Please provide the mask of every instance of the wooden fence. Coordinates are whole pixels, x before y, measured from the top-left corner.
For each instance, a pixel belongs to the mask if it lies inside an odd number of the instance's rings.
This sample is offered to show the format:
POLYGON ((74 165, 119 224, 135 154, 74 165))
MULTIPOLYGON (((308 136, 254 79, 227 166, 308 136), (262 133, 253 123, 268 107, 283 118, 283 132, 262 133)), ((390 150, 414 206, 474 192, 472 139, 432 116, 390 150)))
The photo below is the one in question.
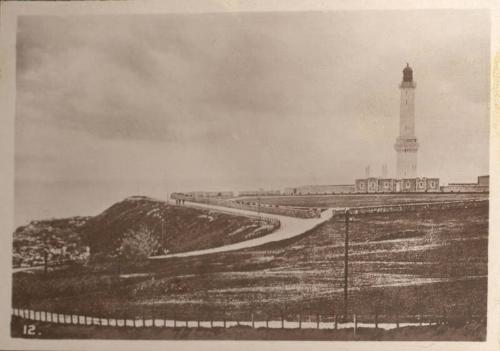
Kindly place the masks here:
MULTIPOLYGON (((291 329, 326 329, 333 330, 349 328, 353 328, 355 333, 357 328, 380 328, 386 330, 409 326, 418 326, 447 324, 449 320, 446 316, 423 315, 402 317, 396 316, 391 322, 386 316, 378 315, 352 315, 349 320, 345 320, 340 316, 323 316, 317 313, 314 317, 298 314, 294 320, 281 316, 281 319, 273 319, 257 320, 252 313, 249 320, 230 320, 226 319, 218 320, 184 320, 160 318, 107 318, 75 314, 66 314, 21 308, 13 308, 11 315, 30 321, 69 325, 94 326, 124 328, 143 328, 147 327, 156 328, 228 328, 242 326, 254 328, 291 329)), ((482 316, 469 316, 467 321, 476 320, 481 320, 482 316)))

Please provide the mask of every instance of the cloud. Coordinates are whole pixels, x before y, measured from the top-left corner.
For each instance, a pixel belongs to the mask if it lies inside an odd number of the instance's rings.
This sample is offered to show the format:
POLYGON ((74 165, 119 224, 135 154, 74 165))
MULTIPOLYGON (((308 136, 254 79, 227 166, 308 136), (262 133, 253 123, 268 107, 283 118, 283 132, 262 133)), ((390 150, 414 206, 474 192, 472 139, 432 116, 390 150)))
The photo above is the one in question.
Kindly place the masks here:
POLYGON ((247 187, 292 185, 296 183, 345 183, 362 174, 365 165, 386 163, 393 169, 395 154, 392 146, 398 132, 400 72, 407 61, 413 66, 417 83, 416 100, 417 136, 421 142, 419 165, 424 172, 449 180, 467 180, 479 173, 487 173, 489 79, 489 23, 486 11, 346 11, 328 12, 106 16, 27 16, 19 18, 17 47, 16 177, 23 179, 86 179, 91 183, 123 177, 133 180, 167 177, 169 183, 180 187, 198 184, 198 188, 239 184, 247 187), (476 161, 462 165, 463 159, 476 161))

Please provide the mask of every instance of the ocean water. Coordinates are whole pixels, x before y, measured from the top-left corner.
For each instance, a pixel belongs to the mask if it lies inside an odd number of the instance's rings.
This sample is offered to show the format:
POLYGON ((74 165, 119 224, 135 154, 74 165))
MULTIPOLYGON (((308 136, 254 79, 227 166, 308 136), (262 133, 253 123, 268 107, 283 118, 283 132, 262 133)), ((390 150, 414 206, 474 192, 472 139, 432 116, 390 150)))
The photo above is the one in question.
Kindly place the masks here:
POLYGON ((149 196, 161 199, 166 199, 169 192, 161 182, 146 182, 112 181, 92 182, 78 181, 72 182, 64 181, 44 182, 16 181, 14 192, 14 223, 15 227, 27 224, 33 220, 74 216, 81 216, 96 215, 117 202, 127 197, 137 195, 149 196))

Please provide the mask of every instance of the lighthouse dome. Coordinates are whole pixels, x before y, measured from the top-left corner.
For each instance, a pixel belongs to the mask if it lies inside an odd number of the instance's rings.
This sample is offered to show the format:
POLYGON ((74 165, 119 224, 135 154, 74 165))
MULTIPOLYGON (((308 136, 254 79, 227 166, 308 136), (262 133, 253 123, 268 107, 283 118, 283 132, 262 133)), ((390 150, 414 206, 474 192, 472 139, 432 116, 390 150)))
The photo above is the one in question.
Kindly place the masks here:
POLYGON ((403 82, 412 82, 413 80, 413 71, 411 67, 410 67, 408 63, 407 63, 406 67, 403 70, 403 82))

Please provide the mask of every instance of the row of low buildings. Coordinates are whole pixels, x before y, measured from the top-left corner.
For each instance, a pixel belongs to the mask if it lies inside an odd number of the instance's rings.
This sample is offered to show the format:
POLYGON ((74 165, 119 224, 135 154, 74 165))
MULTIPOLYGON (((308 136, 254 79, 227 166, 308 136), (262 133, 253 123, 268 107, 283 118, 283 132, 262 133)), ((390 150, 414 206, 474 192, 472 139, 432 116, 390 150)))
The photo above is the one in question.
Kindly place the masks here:
POLYGON ((439 178, 419 178, 397 179, 377 178, 372 177, 364 179, 355 179, 355 193, 370 193, 385 192, 389 193, 400 192, 440 192, 439 178))
POLYGON ((423 177, 400 179, 389 178, 371 177, 355 180, 355 184, 333 185, 313 185, 285 188, 283 195, 310 195, 333 194, 366 193, 407 193, 444 192, 448 193, 457 192, 489 192, 489 175, 479 176, 476 183, 451 183, 447 185, 440 185, 440 178, 429 178, 423 177))
POLYGON ((370 177, 362 179, 356 179, 354 184, 328 185, 309 185, 285 188, 284 191, 276 190, 263 190, 232 192, 233 191, 213 192, 198 192, 176 193, 177 196, 186 200, 200 200, 213 198, 226 199, 237 197, 275 196, 282 195, 314 195, 337 194, 370 193, 437 193, 441 192, 448 193, 485 193, 489 192, 489 175, 478 176, 477 182, 473 183, 451 183, 447 185, 440 185, 440 179, 423 177, 399 179, 390 178, 370 177))
POLYGON ((479 176, 476 183, 450 183, 447 185, 441 187, 443 192, 489 192, 489 178, 488 174, 483 176, 479 176))

